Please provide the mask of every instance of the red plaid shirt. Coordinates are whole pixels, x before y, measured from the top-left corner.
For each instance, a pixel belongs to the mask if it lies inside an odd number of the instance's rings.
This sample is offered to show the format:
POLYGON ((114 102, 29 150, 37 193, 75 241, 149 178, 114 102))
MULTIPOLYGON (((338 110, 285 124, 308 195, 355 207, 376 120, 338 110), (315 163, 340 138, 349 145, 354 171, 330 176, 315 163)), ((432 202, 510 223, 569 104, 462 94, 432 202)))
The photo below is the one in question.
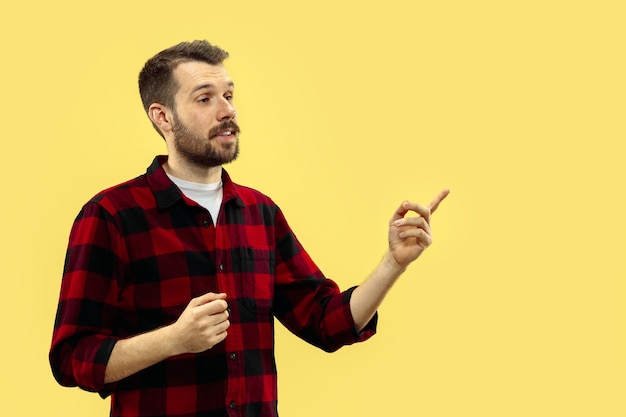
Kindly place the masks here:
POLYGON ((161 166, 167 157, 157 157, 144 175, 98 194, 83 207, 71 231, 50 355, 53 374, 60 384, 99 392, 102 397, 112 395, 111 416, 174 416, 178 417, 247 416, 277 416, 277 383, 274 353, 274 316, 299 337, 327 351, 333 351, 344 345, 365 340, 375 333, 376 316, 360 334, 355 329, 349 305, 352 289, 342 293, 333 281, 326 279, 304 250, 289 227, 280 209, 266 196, 254 190, 234 184, 223 170, 224 197, 216 227, 207 210, 185 197, 170 180, 161 166), (105 367, 116 341, 172 323, 177 319, 191 299, 208 292, 228 293, 231 325, 226 340, 206 352, 172 357, 114 384, 104 384, 105 367))

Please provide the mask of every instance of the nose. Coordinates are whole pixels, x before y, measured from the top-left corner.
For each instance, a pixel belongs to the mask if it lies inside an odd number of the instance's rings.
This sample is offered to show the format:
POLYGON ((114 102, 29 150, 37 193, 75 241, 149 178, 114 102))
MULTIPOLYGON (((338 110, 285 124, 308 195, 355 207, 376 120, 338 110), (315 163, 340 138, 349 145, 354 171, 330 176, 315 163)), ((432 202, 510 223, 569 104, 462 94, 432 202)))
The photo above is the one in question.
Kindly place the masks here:
POLYGON ((218 114, 218 119, 221 121, 226 121, 233 120, 236 116, 236 110, 233 103, 232 102, 225 99, 223 99, 223 104, 218 114))

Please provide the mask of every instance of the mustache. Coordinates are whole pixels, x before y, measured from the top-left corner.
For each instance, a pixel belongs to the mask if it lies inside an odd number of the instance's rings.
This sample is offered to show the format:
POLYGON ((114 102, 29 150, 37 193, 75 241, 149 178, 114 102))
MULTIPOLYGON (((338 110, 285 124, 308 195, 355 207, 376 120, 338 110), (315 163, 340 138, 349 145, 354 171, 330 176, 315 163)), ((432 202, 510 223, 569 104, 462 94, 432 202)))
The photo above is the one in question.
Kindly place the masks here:
POLYGON ((209 139, 217 135, 222 132, 227 131, 231 131, 235 135, 239 135, 240 129, 238 125, 235 121, 229 120, 230 121, 225 121, 214 127, 210 129, 209 134, 209 139))

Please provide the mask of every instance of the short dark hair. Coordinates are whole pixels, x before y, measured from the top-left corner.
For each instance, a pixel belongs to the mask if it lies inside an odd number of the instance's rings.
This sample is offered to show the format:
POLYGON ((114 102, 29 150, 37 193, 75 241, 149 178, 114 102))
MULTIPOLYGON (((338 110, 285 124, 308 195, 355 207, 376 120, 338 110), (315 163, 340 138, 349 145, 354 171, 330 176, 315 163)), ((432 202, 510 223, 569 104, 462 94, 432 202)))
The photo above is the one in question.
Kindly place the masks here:
MULTIPOLYGON (((159 103, 174 110, 175 104, 174 98, 179 86, 172 73, 178 65, 185 62, 195 61, 204 62, 211 65, 221 64, 230 55, 226 51, 204 40, 196 40, 191 42, 182 42, 160 52, 148 60, 139 74, 139 91, 144 108, 147 114, 150 106, 154 103, 159 103)), ((162 135, 159 129, 153 124, 157 131, 162 135)))

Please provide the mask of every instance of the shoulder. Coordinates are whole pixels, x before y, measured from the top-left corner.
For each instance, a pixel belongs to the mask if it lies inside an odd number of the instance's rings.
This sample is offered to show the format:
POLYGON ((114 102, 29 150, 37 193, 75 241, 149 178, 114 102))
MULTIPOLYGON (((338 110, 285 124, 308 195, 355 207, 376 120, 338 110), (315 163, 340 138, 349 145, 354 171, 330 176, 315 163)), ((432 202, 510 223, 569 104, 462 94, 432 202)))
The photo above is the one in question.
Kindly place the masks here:
POLYGON ((276 204, 270 197, 258 190, 250 187, 241 185, 239 184, 233 183, 238 196, 245 205, 257 204, 261 204, 273 206, 276 206, 276 204))
POLYGON ((155 199, 149 185, 145 173, 135 178, 105 189, 99 192, 86 202, 85 207, 94 206, 100 207, 112 215, 131 208, 140 207, 148 208, 151 206, 156 206, 155 199))
POLYGON ((227 171, 223 169, 222 176, 222 180, 224 184, 224 200, 227 201, 235 198, 239 200, 239 203, 245 206, 262 205, 266 206, 277 207, 274 201, 267 195, 257 189, 242 185, 233 181, 227 171))

